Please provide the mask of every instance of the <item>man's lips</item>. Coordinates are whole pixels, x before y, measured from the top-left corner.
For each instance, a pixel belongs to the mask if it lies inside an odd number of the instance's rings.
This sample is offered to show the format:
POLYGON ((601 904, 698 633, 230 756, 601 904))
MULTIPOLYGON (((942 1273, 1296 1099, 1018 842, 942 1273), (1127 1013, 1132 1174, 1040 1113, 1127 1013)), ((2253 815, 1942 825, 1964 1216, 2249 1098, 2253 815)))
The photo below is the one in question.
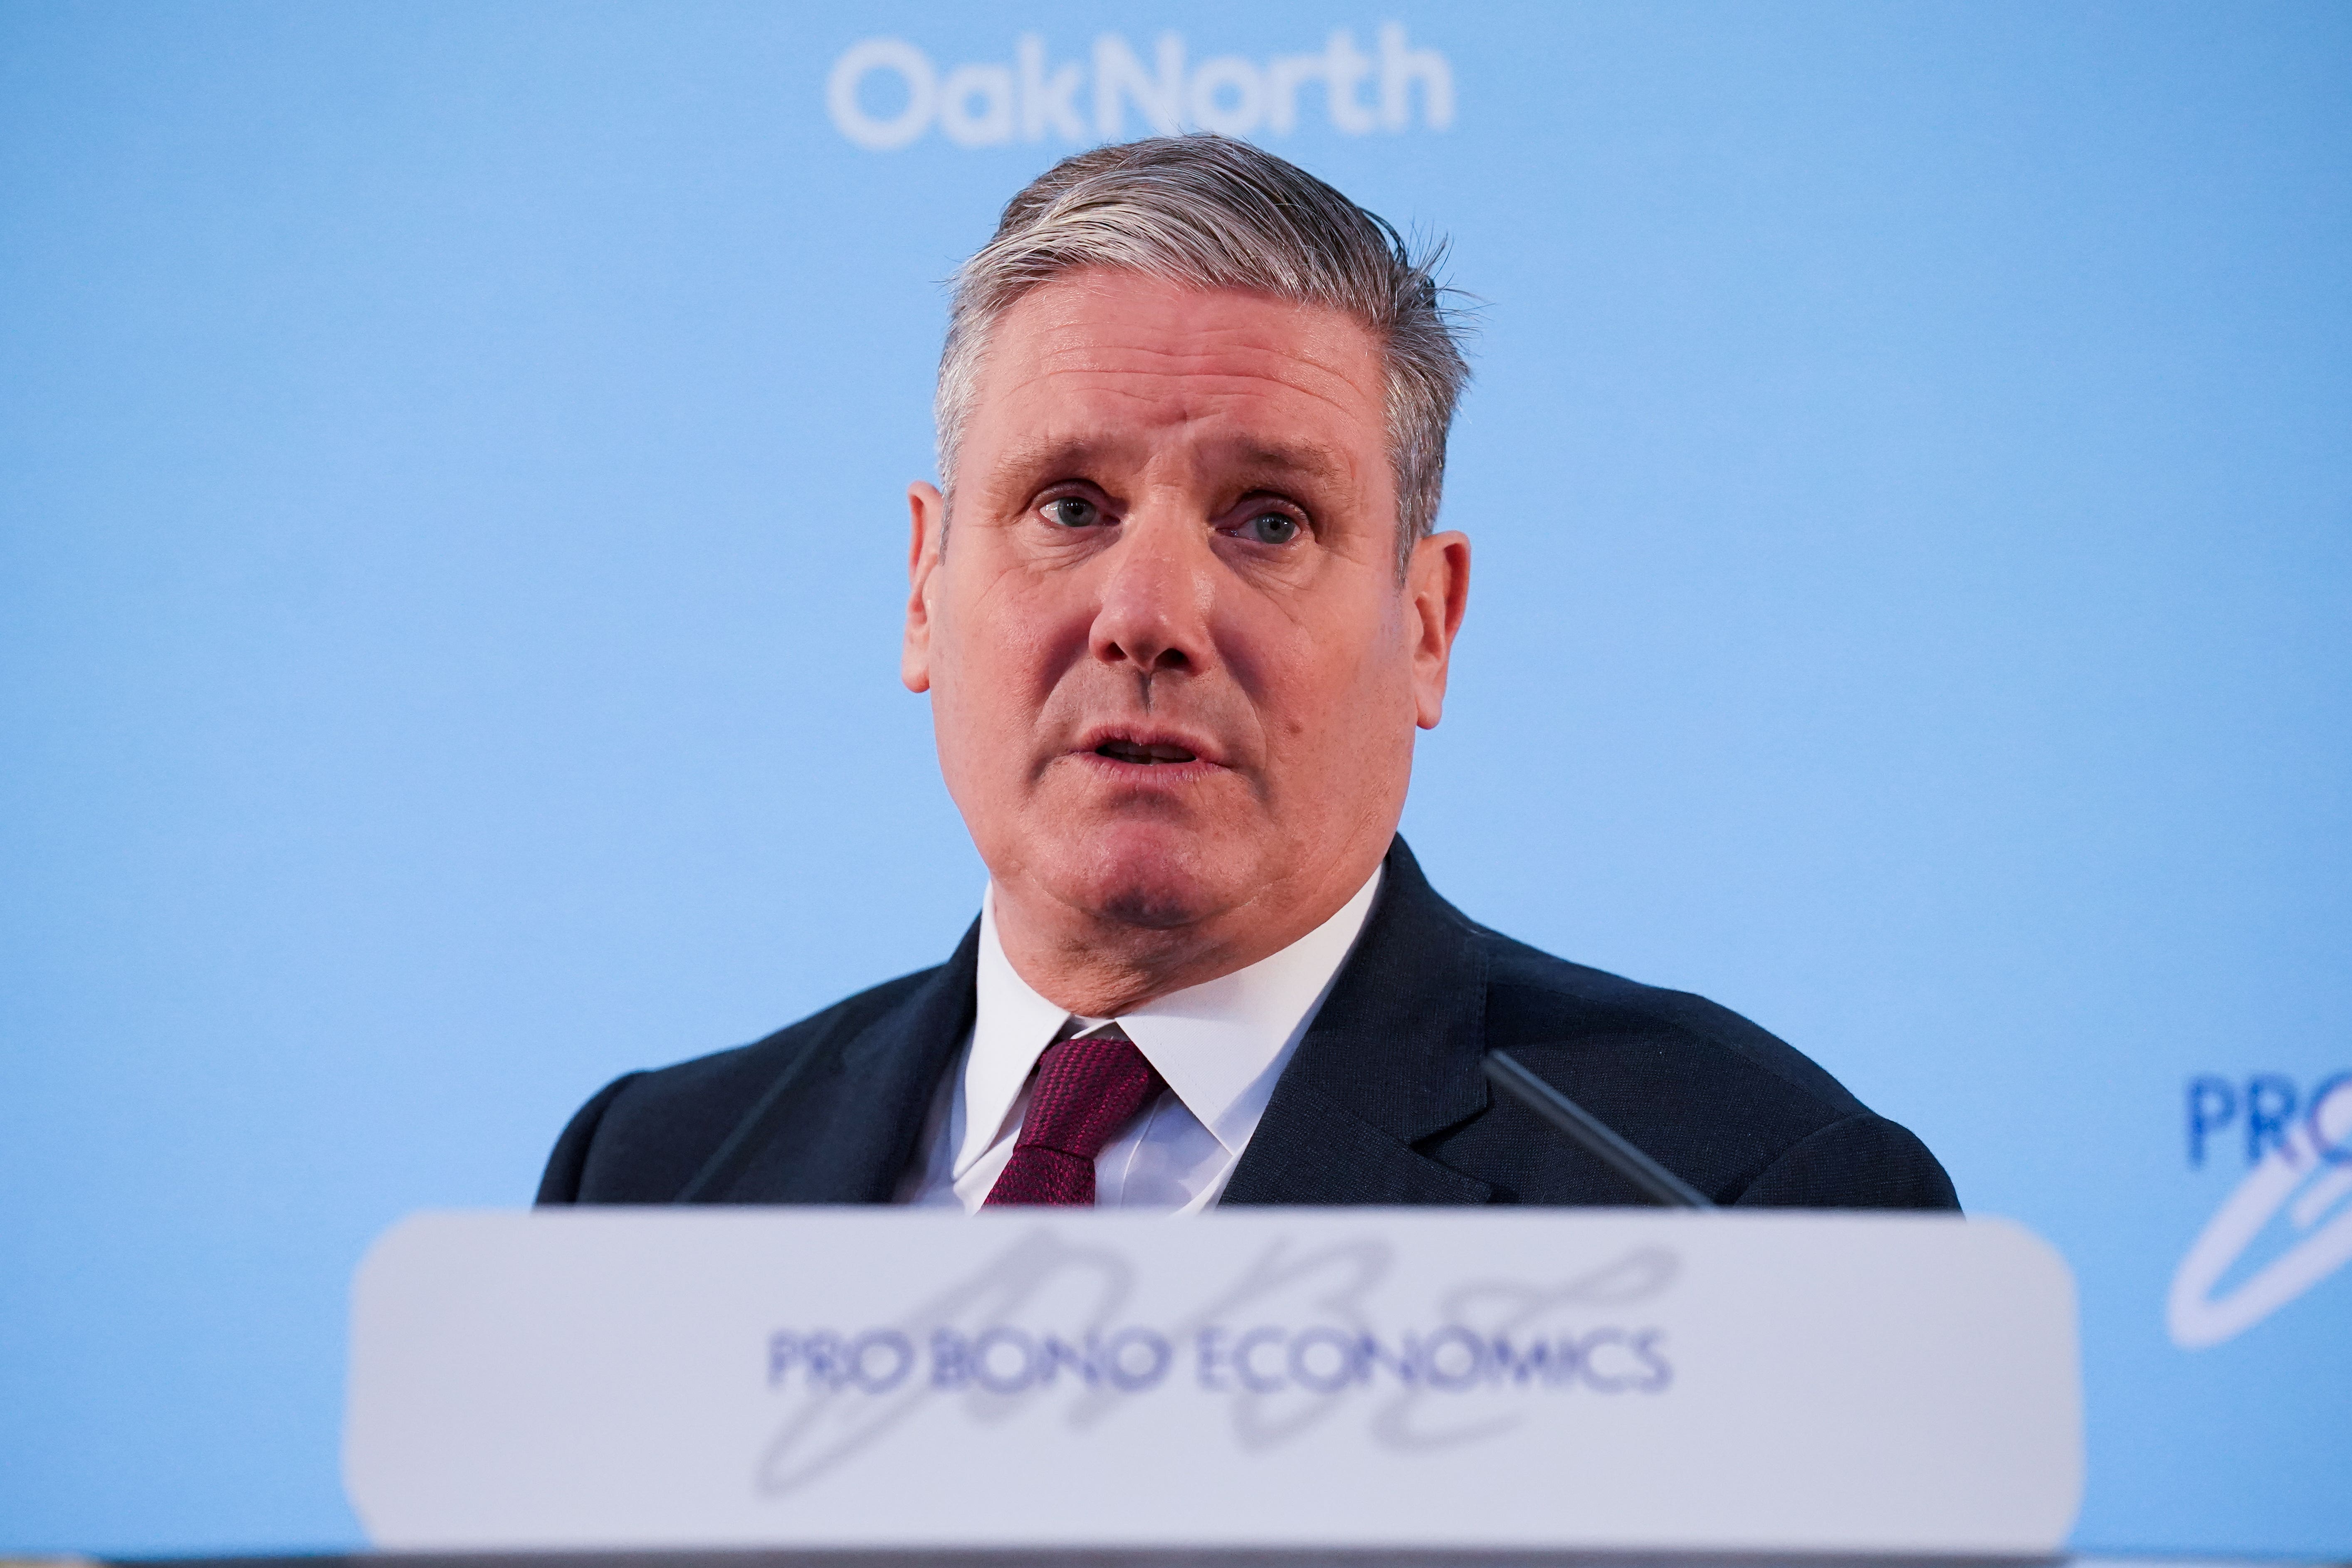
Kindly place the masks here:
POLYGON ((1107 741, 1092 749, 1096 754, 1117 761, 1146 764, 1192 762, 1198 760, 1194 752, 1180 745, 1161 742, 1150 743, 1121 738, 1107 741))
POLYGON ((1074 751, 1128 766, 1183 768, 1187 764, 1217 766, 1223 763, 1208 744, 1199 737, 1160 728, 1106 726, 1086 732, 1074 751))

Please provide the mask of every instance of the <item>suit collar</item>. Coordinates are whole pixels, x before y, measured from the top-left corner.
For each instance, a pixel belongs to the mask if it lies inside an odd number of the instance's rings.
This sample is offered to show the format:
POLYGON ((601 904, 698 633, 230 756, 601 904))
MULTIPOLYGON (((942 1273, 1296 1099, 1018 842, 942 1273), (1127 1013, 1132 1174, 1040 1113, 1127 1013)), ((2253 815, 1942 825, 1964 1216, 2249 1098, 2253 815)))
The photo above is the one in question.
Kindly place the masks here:
MULTIPOLYGON (((1184 1108, 1225 1148, 1237 1152, 1246 1147, 1275 1085, 1319 1003, 1327 997, 1368 919, 1382 875, 1377 868, 1358 892, 1316 929, 1253 964, 1120 1013, 1115 1020, 1157 1070, 1184 1108)), ((962 1123, 951 1166, 960 1175, 996 1140, 1006 1115, 1023 1092, 1040 1055, 1073 1016, 1024 982, 1003 952, 994 914, 992 890, 983 904, 976 977, 976 1010, 971 1051, 961 1069, 962 1123)))
POLYGON ((1412 1145, 1479 1113, 1488 1101, 1482 1072, 1486 966, 1475 927, 1433 891, 1400 836, 1389 850, 1382 888, 1357 947, 1281 1079, 1222 1200, 1228 1205, 1482 1203, 1491 1189, 1421 1155, 1412 1145))

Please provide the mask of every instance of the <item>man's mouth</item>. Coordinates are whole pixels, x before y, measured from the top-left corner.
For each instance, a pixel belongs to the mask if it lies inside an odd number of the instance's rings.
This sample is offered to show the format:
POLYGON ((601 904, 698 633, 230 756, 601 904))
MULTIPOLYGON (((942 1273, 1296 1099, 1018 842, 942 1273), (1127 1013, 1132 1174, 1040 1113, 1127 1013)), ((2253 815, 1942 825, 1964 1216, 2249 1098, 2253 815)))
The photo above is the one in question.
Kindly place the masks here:
POLYGON ((1112 738, 1093 748, 1096 755, 1122 763, 1142 764, 1176 763, 1191 763, 1198 760, 1194 752, 1181 746, 1165 742, 1144 742, 1124 738, 1112 738))

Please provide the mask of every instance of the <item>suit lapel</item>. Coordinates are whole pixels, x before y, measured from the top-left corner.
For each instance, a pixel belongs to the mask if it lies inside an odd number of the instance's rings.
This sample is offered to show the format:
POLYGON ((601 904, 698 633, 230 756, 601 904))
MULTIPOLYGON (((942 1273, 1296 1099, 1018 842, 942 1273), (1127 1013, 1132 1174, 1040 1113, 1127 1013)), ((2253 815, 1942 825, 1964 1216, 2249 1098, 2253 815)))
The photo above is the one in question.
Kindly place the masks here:
POLYGON ((980 924, 975 920, 950 960, 904 1002, 868 1024, 828 1056, 821 1053, 788 1067, 771 1100, 739 1132, 745 1145, 734 1176, 711 1189, 710 1201, 748 1204, 869 1204, 888 1202, 910 1163, 935 1090, 972 1026, 980 924))
POLYGON ((1283 1074, 1221 1202, 1230 1205, 1481 1204, 1492 1188, 1420 1154, 1412 1145, 1485 1110, 1488 1093, 1481 1072, 1486 971, 1471 923, 1432 890, 1400 836, 1387 857, 1381 892, 1340 978, 1283 1074))

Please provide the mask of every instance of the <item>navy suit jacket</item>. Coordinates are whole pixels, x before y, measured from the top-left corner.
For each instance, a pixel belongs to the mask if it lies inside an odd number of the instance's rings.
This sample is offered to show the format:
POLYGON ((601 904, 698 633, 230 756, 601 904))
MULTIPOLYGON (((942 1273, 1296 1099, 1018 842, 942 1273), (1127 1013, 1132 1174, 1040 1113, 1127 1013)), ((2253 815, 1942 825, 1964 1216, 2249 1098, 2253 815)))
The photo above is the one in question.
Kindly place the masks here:
MULTIPOLYGON (((1953 1184, 1931 1152, 1907 1130, 1870 1111, 1816 1064, 1747 1020, 1695 995, 1648 987, 1550 956, 1475 924, 1434 893, 1400 837, 1388 854, 1383 884, 1351 957, 1280 1079, 1221 1199, 1225 1205, 1626 1205, 1643 1201, 1623 1178, 1510 1099, 1491 1093, 1481 1058, 1500 1046, 1719 1205, 1952 1209, 1953 1184)), ((615 1080, 580 1110, 555 1145, 538 1195, 541 1204, 868 1204, 887 1202, 910 1163, 935 1090, 973 1024, 978 922, 945 964, 878 985, 749 1046, 615 1080)))

